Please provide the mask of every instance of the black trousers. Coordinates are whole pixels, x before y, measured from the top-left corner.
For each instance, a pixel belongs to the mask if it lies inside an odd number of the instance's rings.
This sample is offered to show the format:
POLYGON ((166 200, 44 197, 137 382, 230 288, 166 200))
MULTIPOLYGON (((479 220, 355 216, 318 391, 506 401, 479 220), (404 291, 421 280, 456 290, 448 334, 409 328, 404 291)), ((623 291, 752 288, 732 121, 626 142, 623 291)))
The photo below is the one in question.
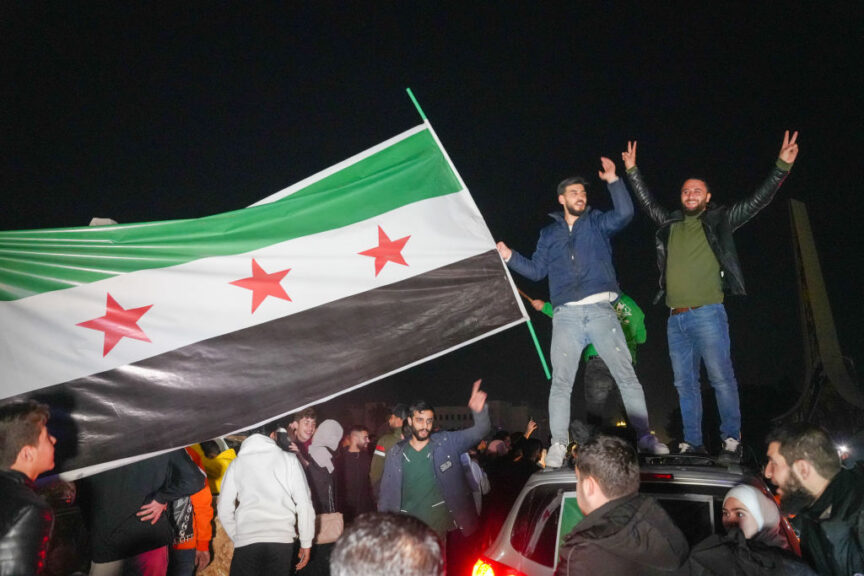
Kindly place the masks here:
POLYGON ((252 576, 287 575, 291 572, 292 566, 296 561, 293 555, 294 543, 257 543, 235 548, 230 568, 230 576, 252 576))

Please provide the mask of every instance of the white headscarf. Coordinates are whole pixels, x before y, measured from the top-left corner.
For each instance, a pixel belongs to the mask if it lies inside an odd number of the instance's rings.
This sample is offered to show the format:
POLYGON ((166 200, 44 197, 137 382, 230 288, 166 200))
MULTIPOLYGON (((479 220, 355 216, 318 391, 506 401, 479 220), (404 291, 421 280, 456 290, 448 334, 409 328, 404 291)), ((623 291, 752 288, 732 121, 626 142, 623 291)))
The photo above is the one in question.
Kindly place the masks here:
POLYGON ((751 539, 770 546, 777 546, 788 549, 788 541, 782 533, 780 525, 780 515, 777 504, 755 487, 745 484, 741 484, 731 489, 724 497, 724 504, 728 498, 735 498, 743 504, 754 519, 757 525, 757 532, 751 539))
POLYGON ((341 425, 334 420, 324 420, 317 428, 313 436, 309 449, 309 456, 320 466, 326 468, 329 472, 333 474, 334 468, 332 461, 332 452, 336 452, 343 435, 343 429, 341 425))

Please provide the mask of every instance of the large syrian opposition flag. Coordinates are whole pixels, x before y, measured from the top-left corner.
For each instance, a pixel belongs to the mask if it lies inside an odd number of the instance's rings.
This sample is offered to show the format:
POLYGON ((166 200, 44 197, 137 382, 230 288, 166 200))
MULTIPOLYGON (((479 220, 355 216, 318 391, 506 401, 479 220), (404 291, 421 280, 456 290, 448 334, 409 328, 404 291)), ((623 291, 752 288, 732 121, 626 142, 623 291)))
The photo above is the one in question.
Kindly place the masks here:
POLYGON ((36 398, 51 405, 59 435, 58 460, 69 478, 82 476, 146 455, 237 431, 349 391, 519 323, 527 318, 480 213, 428 124, 423 124, 305 180, 249 208, 198 219, 96 227, 0 232, 0 399, 36 398))

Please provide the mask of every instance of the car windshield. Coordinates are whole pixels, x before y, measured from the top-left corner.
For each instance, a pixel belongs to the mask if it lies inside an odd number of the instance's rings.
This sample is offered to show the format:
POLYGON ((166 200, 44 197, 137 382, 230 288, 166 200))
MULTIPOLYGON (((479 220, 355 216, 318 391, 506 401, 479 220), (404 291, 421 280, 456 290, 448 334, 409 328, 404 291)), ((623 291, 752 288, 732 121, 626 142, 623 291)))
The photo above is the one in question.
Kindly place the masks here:
MULTIPOLYGON (((575 490, 575 482, 540 485, 529 491, 521 503, 511 534, 511 545, 524 556, 538 563, 553 567, 556 558, 559 524, 562 502, 567 506, 573 499, 572 494, 575 490)), ((643 482, 640 492, 653 496, 676 523, 688 539, 691 546, 722 529, 721 518, 722 499, 730 486, 715 486, 643 482)))

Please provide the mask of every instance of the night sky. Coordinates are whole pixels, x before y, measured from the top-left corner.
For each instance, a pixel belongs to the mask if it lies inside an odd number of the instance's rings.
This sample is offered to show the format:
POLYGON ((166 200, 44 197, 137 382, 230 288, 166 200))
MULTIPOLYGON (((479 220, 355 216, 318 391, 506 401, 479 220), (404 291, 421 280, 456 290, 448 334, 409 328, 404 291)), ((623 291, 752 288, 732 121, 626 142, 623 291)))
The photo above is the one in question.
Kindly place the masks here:
MULTIPOLYGON (((564 177, 583 173, 595 182, 588 201, 601 210, 609 207, 608 194, 596 178, 601 154, 613 158, 623 174, 620 154, 629 139, 639 139, 639 166, 656 195, 669 207, 677 205, 679 185, 690 175, 708 179, 716 203, 731 203, 750 193, 769 173, 786 129, 800 130, 798 162, 772 205, 735 234, 749 296, 727 300, 736 370, 741 388, 785 384, 793 397, 804 380, 803 350, 787 200, 793 197, 807 203, 843 352, 864 366, 861 329, 862 275, 862 61, 864 11, 860 3, 651 3, 419 2, 205 3, 118 5, 103 3, 4 3, 0 8, 0 143, 0 230, 86 225, 94 215, 129 222, 197 217, 241 208, 421 122, 403 88, 410 85, 473 195, 494 236, 529 256, 548 212, 558 209, 554 186, 564 177)), ((409 400, 423 395, 438 403, 466 403, 473 378, 484 377, 491 398, 545 404, 548 388, 526 327, 522 326, 352 394, 351 400, 409 400)), ((646 310, 649 342, 640 349, 638 370, 657 427, 677 403, 666 348, 664 308, 651 305, 657 283, 652 224, 637 208, 637 217, 614 242, 620 284, 646 310)), ((530 311, 547 356, 551 323, 530 311)), ((548 287, 515 277, 520 288, 545 300, 548 287)))

